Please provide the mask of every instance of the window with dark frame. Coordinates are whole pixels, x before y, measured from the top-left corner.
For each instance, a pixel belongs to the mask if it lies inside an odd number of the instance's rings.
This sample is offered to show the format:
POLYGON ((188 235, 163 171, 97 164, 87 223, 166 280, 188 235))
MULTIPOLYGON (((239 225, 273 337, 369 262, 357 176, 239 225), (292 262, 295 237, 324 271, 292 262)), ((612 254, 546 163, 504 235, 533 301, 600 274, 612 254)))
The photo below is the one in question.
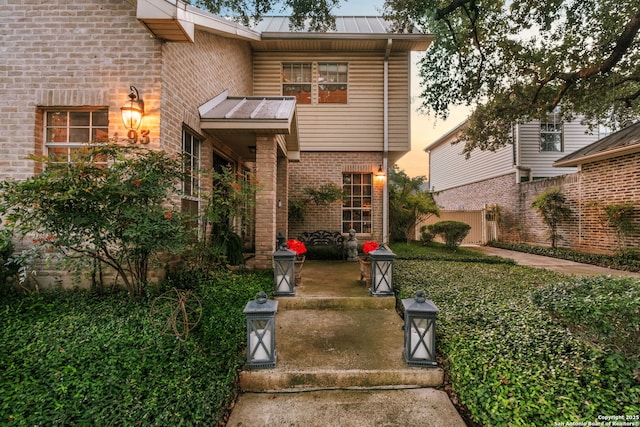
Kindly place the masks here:
POLYGON ((540 126, 540 151, 545 152, 563 152, 562 123, 552 122, 542 122, 540 126))
POLYGON ((343 189, 346 195, 346 199, 342 208, 342 232, 347 234, 352 227, 358 234, 370 234, 372 231, 372 211, 373 189, 373 174, 369 173, 343 173, 343 189))
POLYGON ((183 196, 182 194, 181 207, 183 212, 188 214, 194 219, 191 224, 192 228, 197 228, 198 224, 197 219, 199 211, 200 193, 200 187, 199 176, 201 148, 202 138, 187 129, 183 129, 182 136, 183 171, 182 188, 183 196))
POLYGON ((69 163, 73 161, 74 153, 88 145, 108 143, 109 112, 107 107, 96 107, 94 108, 49 110, 45 111, 45 139, 44 144, 46 156, 53 162, 69 163))

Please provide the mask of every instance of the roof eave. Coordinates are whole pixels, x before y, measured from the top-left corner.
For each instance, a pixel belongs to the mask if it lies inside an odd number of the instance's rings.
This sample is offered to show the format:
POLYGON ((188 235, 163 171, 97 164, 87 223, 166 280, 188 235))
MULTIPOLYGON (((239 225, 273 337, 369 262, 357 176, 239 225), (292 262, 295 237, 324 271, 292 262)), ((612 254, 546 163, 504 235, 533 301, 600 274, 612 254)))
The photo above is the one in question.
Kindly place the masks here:
POLYGON ((560 159, 552 164, 555 167, 575 167, 587 163, 593 163, 593 162, 605 160, 630 154, 639 153, 640 151, 640 145, 632 145, 593 154, 589 155, 575 157, 564 160, 565 159, 560 159))
POLYGON ((179 1, 175 0, 137 0, 137 19, 144 24, 155 37, 166 41, 194 43, 195 37, 195 29, 234 38, 252 41, 260 40, 260 34, 235 22, 228 20, 179 1))

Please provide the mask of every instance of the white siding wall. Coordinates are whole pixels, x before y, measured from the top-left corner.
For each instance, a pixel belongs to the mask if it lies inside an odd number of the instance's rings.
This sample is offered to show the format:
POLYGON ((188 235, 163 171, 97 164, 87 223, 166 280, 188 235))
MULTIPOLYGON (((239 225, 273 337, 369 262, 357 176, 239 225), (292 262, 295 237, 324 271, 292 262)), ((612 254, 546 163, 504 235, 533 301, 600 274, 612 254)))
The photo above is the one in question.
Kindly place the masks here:
POLYGON ((595 141, 599 138, 597 134, 586 134, 587 126, 580 124, 579 121, 569 122, 563 124, 563 146, 564 150, 561 152, 544 152, 540 151, 540 122, 534 121, 519 126, 520 148, 520 158, 519 164, 524 167, 531 168, 531 176, 537 178, 557 176, 576 172, 578 168, 558 168, 552 166, 553 162, 595 141))
MULTIPOLYGON (((313 52, 296 53, 280 52, 254 52, 254 96, 281 96, 281 62, 347 62, 349 66, 349 83, 348 104, 332 104, 310 105, 298 104, 297 108, 300 142, 302 151, 383 151, 383 53, 335 53, 313 52)), ((408 53, 399 53, 391 56, 389 65, 390 151, 404 152, 410 150, 409 129, 409 74, 410 58, 408 53)))
POLYGON ((430 184, 435 191, 440 191, 500 176, 514 172, 513 166, 512 153, 513 146, 510 144, 494 152, 477 150, 472 151, 470 158, 466 159, 462 151, 464 147, 462 142, 453 146, 450 142, 444 142, 431 150, 429 158, 430 184))

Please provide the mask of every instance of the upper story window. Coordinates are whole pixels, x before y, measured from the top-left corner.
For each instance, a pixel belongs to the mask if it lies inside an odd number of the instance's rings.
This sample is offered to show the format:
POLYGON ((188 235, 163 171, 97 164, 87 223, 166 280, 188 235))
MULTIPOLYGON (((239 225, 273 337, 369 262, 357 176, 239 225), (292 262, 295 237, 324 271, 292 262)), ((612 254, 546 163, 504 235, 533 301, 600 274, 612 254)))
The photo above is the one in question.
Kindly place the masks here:
POLYGON ((319 104, 328 103, 347 103, 348 85, 348 63, 282 63, 282 92, 283 96, 295 96, 298 104, 310 104, 315 103, 319 104), (317 94, 317 100, 313 101, 315 94, 317 94))
POLYGON ((562 123, 552 122, 542 122, 540 130, 540 151, 547 152, 562 152, 563 150, 562 123))
POLYGON ((108 141, 108 108, 89 109, 50 110, 45 112, 45 146, 46 154, 52 162, 72 162, 74 152, 89 144, 104 143, 108 141))
POLYGON ((370 173, 343 173, 343 189, 346 196, 342 210, 342 233, 348 233, 351 228, 355 229, 357 233, 372 233, 372 215, 373 175, 370 173))
POLYGON ((346 63, 318 63, 318 103, 347 103, 347 98, 348 68, 346 63))
POLYGON ((282 92, 283 96, 295 96, 297 104, 311 104, 311 92, 312 78, 311 63, 284 63, 282 66, 282 92))

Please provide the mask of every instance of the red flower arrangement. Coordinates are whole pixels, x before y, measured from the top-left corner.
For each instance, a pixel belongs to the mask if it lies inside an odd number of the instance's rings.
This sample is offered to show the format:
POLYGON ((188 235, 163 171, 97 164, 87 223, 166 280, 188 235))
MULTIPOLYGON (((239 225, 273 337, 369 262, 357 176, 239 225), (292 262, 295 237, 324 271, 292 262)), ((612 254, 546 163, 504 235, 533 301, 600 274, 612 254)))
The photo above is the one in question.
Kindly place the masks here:
POLYGON ((370 254, 368 253, 379 248, 379 246, 377 242, 373 241, 366 241, 363 246, 363 253, 366 254, 370 254))
POLYGON ((296 252, 297 257, 298 256, 302 255, 307 252, 307 250, 305 246, 301 241, 295 239, 291 239, 287 241, 287 248, 296 252))

